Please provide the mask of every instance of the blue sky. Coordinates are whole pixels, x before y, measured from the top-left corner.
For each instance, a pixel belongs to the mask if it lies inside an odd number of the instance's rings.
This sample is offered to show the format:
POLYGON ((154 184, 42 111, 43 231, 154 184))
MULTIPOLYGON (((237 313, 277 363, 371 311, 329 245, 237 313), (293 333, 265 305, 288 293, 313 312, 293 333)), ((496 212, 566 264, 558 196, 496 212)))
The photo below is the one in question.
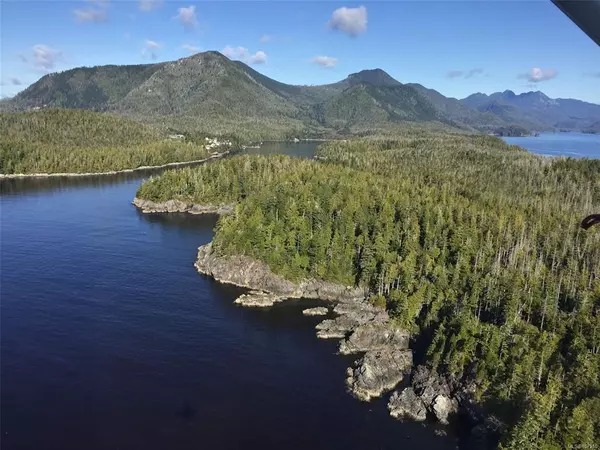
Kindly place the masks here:
POLYGON ((47 73, 76 67, 109 64, 137 64, 172 60, 188 56, 195 51, 218 50, 252 64, 253 68, 279 81, 295 84, 320 84, 338 81, 350 73, 369 68, 382 68, 401 82, 418 82, 445 95, 461 98, 475 92, 489 93, 511 89, 518 93, 533 90, 541 90, 551 97, 575 98, 600 104, 600 48, 549 1, 416 1, 358 2, 227 1, 177 2, 167 0, 3 1, 0 14, 1 36, 1 95, 12 96, 47 73))

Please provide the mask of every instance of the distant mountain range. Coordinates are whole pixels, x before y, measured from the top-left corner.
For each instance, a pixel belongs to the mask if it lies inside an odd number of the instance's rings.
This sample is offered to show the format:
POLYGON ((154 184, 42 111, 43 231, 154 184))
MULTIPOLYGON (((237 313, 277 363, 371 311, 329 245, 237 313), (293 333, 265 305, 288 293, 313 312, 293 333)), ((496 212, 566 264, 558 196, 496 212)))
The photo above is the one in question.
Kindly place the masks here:
POLYGON ((298 86, 281 83, 263 75, 241 62, 230 60, 218 52, 205 52, 170 62, 141 65, 85 67, 46 75, 13 98, 0 102, 0 111, 19 111, 43 108, 75 108, 117 113, 144 121, 179 125, 185 128, 216 126, 221 123, 233 126, 274 127, 280 129, 309 130, 342 134, 384 128, 407 122, 434 123, 470 131, 492 132, 512 126, 516 129, 540 130, 561 129, 594 131, 600 121, 600 106, 572 99, 551 99, 539 91, 517 95, 511 91, 487 95, 478 93, 461 100, 446 97, 419 84, 402 84, 380 69, 366 70, 353 74, 336 83, 318 86, 298 86))

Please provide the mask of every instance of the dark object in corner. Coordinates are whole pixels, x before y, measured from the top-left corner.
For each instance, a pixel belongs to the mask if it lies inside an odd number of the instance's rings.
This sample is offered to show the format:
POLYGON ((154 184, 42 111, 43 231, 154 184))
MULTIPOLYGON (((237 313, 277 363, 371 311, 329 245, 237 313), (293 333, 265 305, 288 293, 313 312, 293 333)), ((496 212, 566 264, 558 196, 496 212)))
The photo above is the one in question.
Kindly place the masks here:
POLYGON ((594 41, 600 47, 600 1, 596 0, 581 0, 577 1, 569 0, 551 0, 555 5, 572 21, 594 41))
POLYGON ((594 214, 587 217, 582 221, 581 226, 583 228, 586 230, 593 226, 597 224, 600 224, 600 214, 594 214))

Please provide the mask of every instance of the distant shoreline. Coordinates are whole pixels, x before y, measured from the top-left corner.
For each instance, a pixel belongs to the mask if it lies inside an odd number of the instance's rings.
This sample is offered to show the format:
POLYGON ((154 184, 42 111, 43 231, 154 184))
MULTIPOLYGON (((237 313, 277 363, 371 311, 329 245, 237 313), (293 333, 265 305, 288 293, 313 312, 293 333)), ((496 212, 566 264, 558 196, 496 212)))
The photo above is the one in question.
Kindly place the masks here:
POLYGON ((14 179, 37 178, 62 177, 72 177, 70 178, 81 177, 106 176, 148 170, 183 166, 206 162, 215 159, 221 158, 231 153, 231 149, 227 151, 209 156, 203 159, 187 161, 167 163, 162 165, 150 166, 142 166, 131 169, 126 169, 115 171, 79 173, 64 173, 60 172, 56 173, 44 173, 22 174, 0 174, 0 179, 14 179))

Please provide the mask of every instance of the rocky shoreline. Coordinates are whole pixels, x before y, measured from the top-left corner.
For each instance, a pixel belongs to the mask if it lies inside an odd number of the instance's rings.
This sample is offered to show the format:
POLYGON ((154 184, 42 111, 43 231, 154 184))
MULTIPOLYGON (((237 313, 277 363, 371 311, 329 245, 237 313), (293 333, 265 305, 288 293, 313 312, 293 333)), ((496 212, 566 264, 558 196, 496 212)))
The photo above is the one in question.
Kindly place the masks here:
POLYGON ((0 174, 0 179, 12 179, 35 178, 64 177, 81 177, 104 176, 138 172, 139 171, 168 168, 174 168, 189 165, 203 163, 215 159, 221 158, 229 154, 230 150, 225 152, 213 154, 205 158, 197 160, 178 162, 169 163, 161 165, 151 166, 142 166, 131 169, 126 169, 115 171, 98 172, 76 173, 43 173, 21 174, 0 174))
MULTIPOLYGON (((212 277, 217 281, 251 289, 250 293, 241 295, 234 303, 250 307, 268 307, 291 298, 310 298, 323 300, 333 305, 334 318, 325 319, 316 325, 317 337, 324 339, 340 339, 338 354, 360 356, 346 372, 346 385, 353 396, 363 401, 368 401, 392 392, 388 402, 389 413, 393 418, 421 421, 431 418, 446 426, 460 415, 466 417, 472 433, 466 444, 478 448, 486 448, 486 440, 504 426, 493 417, 487 417, 473 399, 469 387, 457 382, 453 383, 424 365, 413 367, 413 353, 410 347, 410 334, 393 324, 385 310, 371 304, 366 298, 366 291, 349 286, 343 286, 316 280, 305 280, 295 283, 273 273, 267 265, 246 256, 221 256, 213 251, 212 242, 199 248, 195 267, 201 273, 212 277), (395 390, 406 377, 410 378, 407 386, 395 390)), ((304 315, 327 315, 330 310, 330 306, 313 308, 303 311, 304 315)))
MULTIPOLYGON (((307 279, 294 283, 272 272, 267 264, 244 255, 224 256, 217 254, 211 242, 198 248, 195 267, 199 273, 209 276, 220 282, 250 289, 248 293, 242 295, 233 302, 243 307, 260 308, 273 306, 288 299, 311 298, 328 302, 324 307, 308 308, 302 312, 307 316, 329 315, 331 310, 336 317, 323 319, 315 326, 317 337, 323 339, 340 339, 338 353, 342 355, 356 355, 360 357, 346 370, 346 385, 350 393, 359 400, 366 401, 391 393, 387 405, 391 417, 401 420, 425 421, 432 418, 444 426, 457 419, 458 415, 468 423, 471 433, 466 441, 469 448, 487 448, 489 442, 494 440, 505 425, 492 416, 487 416, 474 400, 469 386, 450 381, 424 365, 413 367, 413 352, 410 348, 410 334, 393 323, 385 309, 373 305, 367 300, 368 294, 365 290, 351 286, 345 286, 314 279, 307 279), (406 377, 409 381, 406 386, 395 390, 406 377)), ((209 213, 226 214, 232 212, 236 205, 198 205, 172 200, 161 204, 135 198, 133 203, 144 212, 185 212, 195 214, 209 213)))
POLYGON ((294 283, 279 275, 274 274, 265 263, 246 256, 239 256, 223 257, 213 252, 212 242, 199 247, 195 267, 200 273, 211 276, 218 281, 287 298, 312 298, 330 301, 357 301, 363 299, 365 294, 363 290, 350 286, 344 286, 313 279, 302 280, 298 283, 294 283))
POLYGON ((234 204, 218 205, 201 205, 179 200, 169 200, 165 202, 155 202, 135 197, 132 203, 144 213, 166 213, 183 212, 193 214, 217 214, 221 215, 233 213, 235 206, 234 204))

